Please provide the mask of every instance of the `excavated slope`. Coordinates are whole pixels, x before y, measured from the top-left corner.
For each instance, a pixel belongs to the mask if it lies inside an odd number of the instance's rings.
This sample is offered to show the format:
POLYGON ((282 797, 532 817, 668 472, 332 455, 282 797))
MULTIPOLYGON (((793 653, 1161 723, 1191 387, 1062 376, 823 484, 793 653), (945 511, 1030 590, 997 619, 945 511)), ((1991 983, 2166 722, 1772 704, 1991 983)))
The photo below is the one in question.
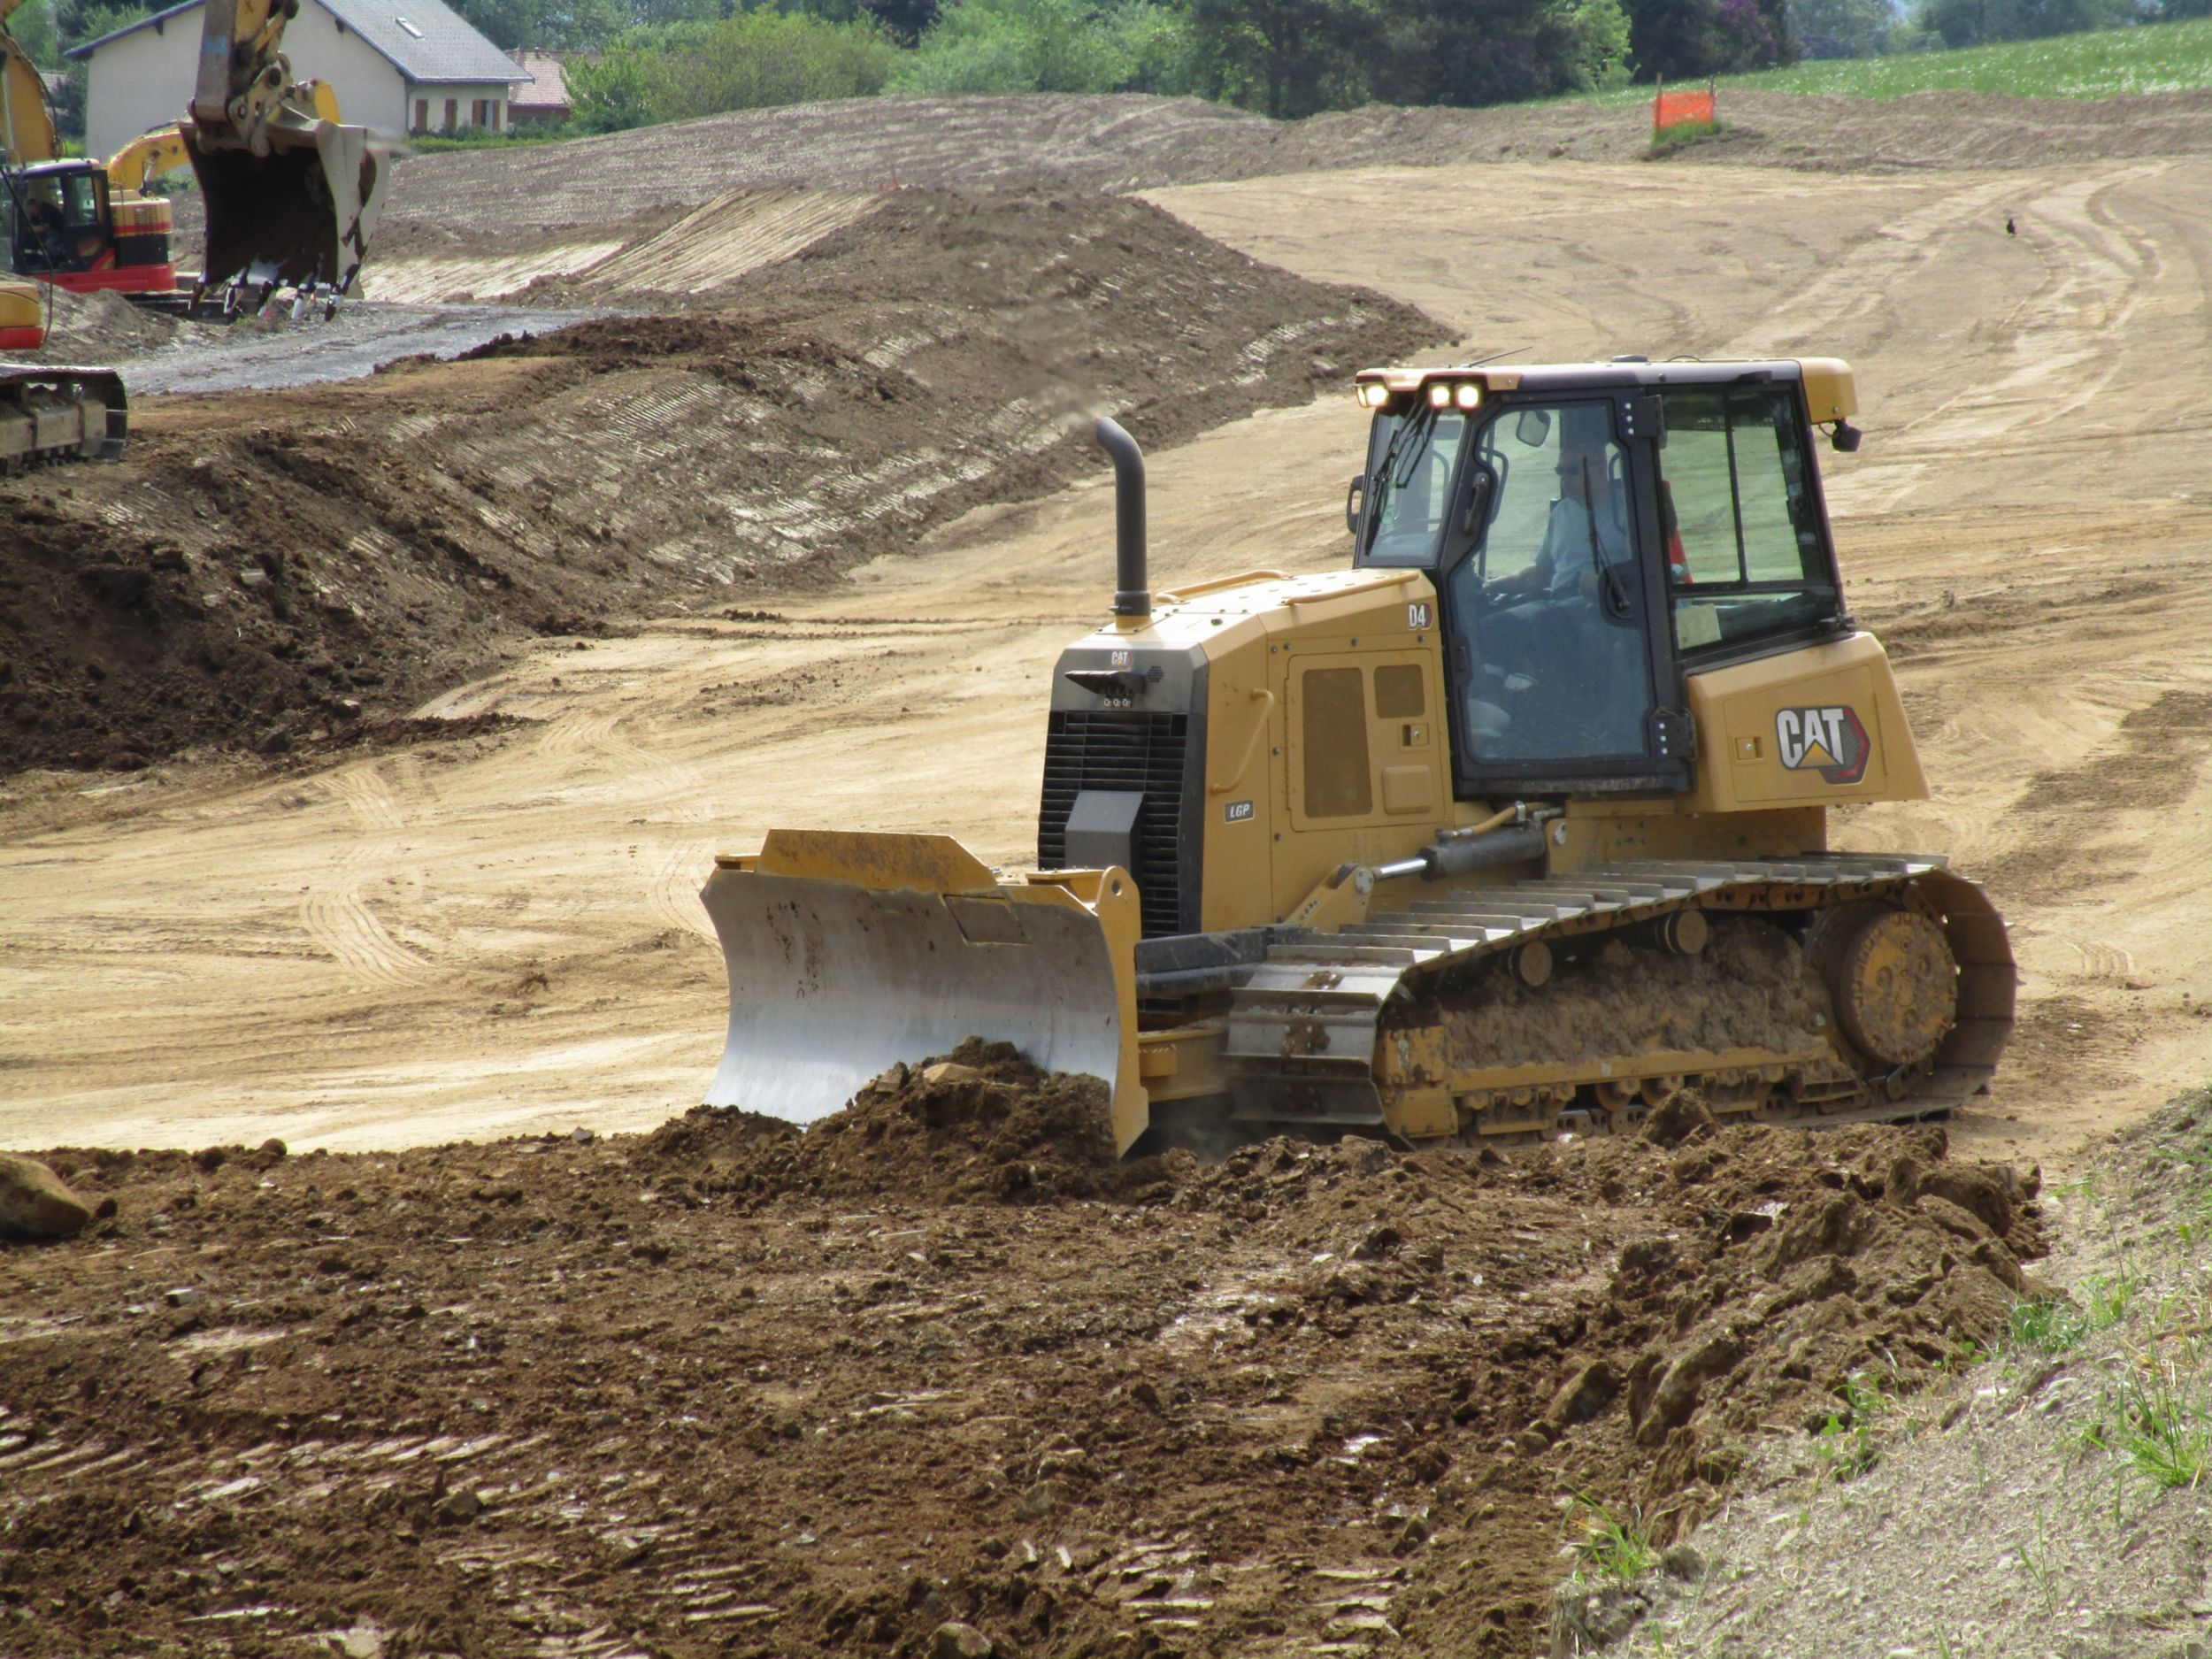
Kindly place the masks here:
POLYGON ((195 744, 281 749, 329 741, 476 672, 525 633, 594 632, 648 608, 710 604, 778 580, 806 580, 910 545, 920 532, 979 503, 1032 498, 1103 465, 1087 433, 1097 413, 1117 412, 1148 446, 1168 445, 1263 406, 1302 403, 1360 363, 1401 357, 1442 334, 1416 310, 1363 290, 1310 283, 1228 250, 1154 207, 1122 198, 904 193, 792 258, 756 272, 730 304, 501 340, 460 364, 403 363, 365 380, 238 398, 177 398, 145 408, 124 463, 0 485, 0 774, 26 766, 133 766, 195 744))

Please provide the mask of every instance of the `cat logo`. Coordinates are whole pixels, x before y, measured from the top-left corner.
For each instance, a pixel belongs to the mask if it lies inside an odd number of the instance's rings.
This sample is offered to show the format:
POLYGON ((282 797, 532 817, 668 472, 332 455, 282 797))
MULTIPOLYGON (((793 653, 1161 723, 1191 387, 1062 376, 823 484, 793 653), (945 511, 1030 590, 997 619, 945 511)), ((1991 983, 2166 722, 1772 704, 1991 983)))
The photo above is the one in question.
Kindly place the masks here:
POLYGON ((1110 666, 1113 671, 1125 671, 1133 667, 1133 651, 1126 649, 1112 649, 1110 655, 1110 666))
POLYGON ((1870 751, 1870 739, 1856 712, 1847 705, 1783 709, 1775 717, 1779 757, 1786 769, 1817 771, 1826 782, 1838 785, 1855 784, 1863 778, 1870 751))

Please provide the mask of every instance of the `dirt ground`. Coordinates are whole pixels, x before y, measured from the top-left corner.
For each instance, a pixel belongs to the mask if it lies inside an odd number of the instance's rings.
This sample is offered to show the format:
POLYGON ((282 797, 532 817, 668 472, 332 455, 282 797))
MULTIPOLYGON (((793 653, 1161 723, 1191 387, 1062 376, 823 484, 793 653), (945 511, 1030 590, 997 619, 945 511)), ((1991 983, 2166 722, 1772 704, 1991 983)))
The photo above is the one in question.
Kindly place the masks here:
POLYGON ((2071 1296, 2016 1320, 1991 1360, 1908 1398, 1883 1398, 1886 1367, 1870 1371, 1864 1435, 1776 1438, 1756 1449, 1725 1506, 1696 1535, 1706 1571, 1686 1579, 1665 1572, 1564 1594, 1577 1625, 1617 1628, 1640 1609, 1643 1618, 1603 1648, 1625 1659, 1672 1655, 1686 1659, 1850 1659, 1901 1650, 1972 1659, 2054 1653, 2110 1659, 2185 1659, 2212 1628, 2212 1497, 2202 1479, 2212 1448, 2212 1348, 2203 1316, 2212 1270, 2212 1099, 2197 1090, 2108 1141, 2080 1178, 2039 1201, 2058 1246, 2036 1271, 2071 1296))
MULTIPOLYGON (((49 1155, 104 1215, 73 1243, 0 1253, 0 1651, 355 1654, 1031 1653, 1532 1652, 1585 1494, 1676 1527, 1706 1509, 1757 1443, 1825 1420, 1848 1370, 1878 1364, 1907 1393, 1998 1334, 2046 1241, 2034 1173, 2078 1174, 2085 1143, 2203 1078, 2212 1049, 2210 825, 2212 469, 2212 163, 2184 98, 2093 107, 2039 142, 2036 112, 1977 100, 1900 112, 1830 112, 1834 149, 1746 148, 1677 165, 1540 154, 1456 165, 1402 111, 1307 172, 1235 159, 1316 137, 1147 100, 958 106, 973 171, 1025 191, 966 196, 773 168, 801 151, 718 144, 677 198, 623 203, 603 267, 572 257, 595 207, 553 199, 510 242, 514 297, 649 310, 331 388, 142 401, 134 458, 0 487, 0 1143, 49 1155), (1845 845, 1947 851, 2006 911, 2024 974, 2020 1034, 1989 1096, 1942 1131, 1733 1132, 1540 1149, 1507 1161, 1270 1144, 1221 1162, 1105 1163, 1091 1094, 980 1052, 871 1094, 823 1133, 690 1113, 722 1041, 725 984, 696 892, 713 859, 780 824, 943 830, 1006 864, 1029 856, 1051 658, 1105 609, 1112 490, 1076 426, 1118 407, 1149 447, 1154 572, 1172 578, 1335 566, 1363 418, 1331 384, 1367 356, 1551 357, 1837 352, 1858 367, 1865 448, 1823 458, 1855 611, 1890 644, 1935 794, 1840 824, 1845 845), (1064 186, 1036 188, 1036 144, 1073 156, 1064 186)), ((449 242, 419 226, 394 244, 439 296, 449 242)), ((491 175, 443 156, 457 226, 491 175)))
POLYGON ((976 1044, 942 1067, 891 1074, 815 1131, 702 1110, 642 1137, 532 1139, 390 1154, 285 1156, 283 1148, 49 1155, 102 1216, 78 1240, 4 1257, 0 1325, 8 1380, 0 1417, 0 1625, 10 1654, 770 1655, 947 1653, 946 1624, 968 1624, 999 1655, 1527 1653, 1542 1637, 1571 1493, 1686 1526, 1769 1429, 1824 1420, 1848 1371, 1888 1358, 1907 1393, 2001 1330, 2042 1239, 2032 1184, 1947 1154, 1940 1130, 1724 1131, 1683 1109, 1653 1139, 1540 1148, 1509 1160, 1269 1142, 1207 1165, 1187 1155, 1114 1164, 1097 1084, 1046 1079, 976 1044))
MULTIPOLYGON (((9 1142, 193 1146, 221 1139, 362 1148, 555 1127, 647 1128, 695 1100, 721 1042, 723 977, 695 893, 716 850, 743 850, 773 823, 945 830, 998 863, 1029 856, 1047 672, 1062 643, 1101 614, 1110 574, 1110 494, 1099 462, 1071 445, 1065 492, 975 511, 933 531, 855 537, 849 507, 794 491, 780 519, 856 565, 832 588, 694 603, 689 618, 552 636, 503 670, 415 709, 372 686, 333 695, 447 722, 448 741, 318 762, 166 764, 100 778, 20 773, 6 786, 0 1087, 9 1142)), ((1955 1126, 1976 1147, 2062 1167, 2086 1139, 2200 1079, 2212 1040, 2212 938, 2203 895, 2208 595, 2212 447, 2194 405, 2208 363, 2212 162, 2157 160, 1881 178, 1769 169, 1548 164, 1315 173, 1160 192, 1152 199, 1200 229, 1304 278, 1367 282, 1442 319, 1462 355, 1840 351, 1859 368, 1866 448, 1826 465, 1855 608, 1893 648, 1935 796, 1861 814, 1842 830, 1855 845, 1947 851, 1996 895, 2025 972, 2021 1032, 1992 1095, 1955 1126), (1423 227, 1418 237, 1347 237, 1354 219, 1423 227)), ((506 379, 588 373, 588 365, 530 349, 440 370, 410 369, 301 398, 312 417, 257 443, 292 469, 351 449, 359 427, 396 445, 390 541, 343 555, 476 575, 411 526, 426 523, 517 583, 554 588, 563 571, 483 511, 598 555, 579 526, 650 506, 613 460, 694 465, 689 427, 657 413, 650 369, 581 380, 572 421, 599 420, 607 446, 546 445, 501 406, 506 379), (448 471, 398 466, 408 445, 436 442, 448 471), (503 495, 510 468, 559 472, 561 480, 503 495)), ((1222 424, 1151 457, 1154 566, 1164 575, 1329 567, 1345 557, 1337 488, 1362 440, 1352 400, 1334 396, 1222 424)), ((246 452, 227 406, 149 406, 148 472, 168 488, 208 491, 196 451, 246 452)), ((361 634, 403 667, 505 597, 442 579, 419 634, 397 606, 361 634)), ((128 468, 36 486, 72 535, 157 511, 128 468)), ((845 360, 890 343, 861 307, 842 321, 845 360)), ((689 408, 719 408, 721 382, 686 369, 689 408)), ((1070 310, 1071 337, 1112 340, 1087 299, 1070 310)), ((645 595, 692 576, 657 559, 636 566, 645 595)), ((604 611, 521 611, 575 630, 604 611)), ((315 560, 346 544, 334 531, 302 538, 315 560)), ((956 373, 969 332, 933 359, 956 373)))
MULTIPOLYGON (((742 307, 617 320, 501 336, 455 365, 415 360, 325 391, 142 402, 126 462, 0 485, 11 515, 0 548, 0 772, 39 764, 134 769, 199 744, 278 753, 347 743, 535 635, 603 634, 611 619, 728 600, 740 579, 821 580, 979 503, 1040 495, 1092 466, 1088 420, 1112 411, 1149 444, 1165 445, 1260 406, 1302 402, 1348 364, 1411 351, 1441 332, 1405 305, 1261 266, 1133 200, 904 193, 862 226, 838 230, 745 286, 742 307)), ((327 326, 241 325, 219 361, 241 367, 349 348, 358 311, 327 326)), ((480 342, 493 325, 461 307, 425 315, 464 319, 480 342)))
MULTIPOLYGON (((1048 185, 1119 191, 1371 166, 1441 166, 1511 160, 1636 161, 1649 142, 1641 107, 1602 108, 1575 103, 1482 110, 1370 108, 1285 124, 1194 100, 1126 96, 876 99, 736 113, 552 147, 436 154, 403 161, 396 169, 386 223, 405 234, 495 236, 562 227, 592 237, 645 210, 694 206, 721 192, 783 187, 875 192, 899 186, 977 188, 1048 185)), ((2212 148, 2212 94, 2170 94, 2093 102, 2029 100, 1946 91, 1872 104, 1842 97, 1731 92, 1723 104, 1727 134, 1663 164, 1665 171, 1697 171, 1712 165, 1779 165, 1819 171, 1894 172, 2199 155, 2212 148)))

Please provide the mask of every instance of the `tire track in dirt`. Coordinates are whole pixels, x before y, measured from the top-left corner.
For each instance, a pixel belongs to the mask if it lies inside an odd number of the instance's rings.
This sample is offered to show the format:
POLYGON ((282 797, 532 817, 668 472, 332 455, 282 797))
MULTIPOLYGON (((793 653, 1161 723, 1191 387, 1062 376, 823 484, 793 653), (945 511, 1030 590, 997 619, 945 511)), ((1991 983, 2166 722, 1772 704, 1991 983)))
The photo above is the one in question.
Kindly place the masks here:
POLYGON ((1916 449, 1971 454, 2070 418, 2105 392, 2122 368, 2127 328, 2147 288, 2161 280, 2165 270, 2154 240, 2113 212, 2112 197, 2130 185, 2162 175, 2167 166, 2156 164, 2064 183, 2033 198, 2022 215, 2047 274, 2035 295, 2015 308, 2002 328, 2009 366, 1988 382, 1973 385, 1902 429, 1901 436, 1916 449))
POLYGON ((420 985, 435 972, 433 961, 394 939, 369 903, 365 893, 374 872, 387 866, 393 853, 392 837, 406 826, 403 814, 383 773, 388 762, 380 760, 343 766, 324 776, 326 788, 354 816, 359 833, 342 841, 328 865, 315 878, 299 907, 299 918, 313 944, 357 982, 381 989, 411 989, 420 985))
POLYGON ((1840 340, 1866 331, 1892 303, 1899 266, 1926 260, 1930 248, 1962 224, 1985 219, 2018 187, 2013 180, 1978 182, 1952 192, 1886 223, 1800 289, 1777 301, 1754 326, 1741 330, 1707 355, 1719 357, 1836 354, 1840 340))

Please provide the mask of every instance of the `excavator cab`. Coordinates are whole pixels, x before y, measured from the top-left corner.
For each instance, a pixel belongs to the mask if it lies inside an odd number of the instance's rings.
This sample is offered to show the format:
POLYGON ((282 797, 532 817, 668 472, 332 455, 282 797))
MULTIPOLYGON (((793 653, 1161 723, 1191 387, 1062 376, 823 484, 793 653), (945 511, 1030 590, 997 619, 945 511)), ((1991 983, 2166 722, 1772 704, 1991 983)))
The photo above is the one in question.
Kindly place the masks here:
POLYGON ((87 272, 95 268, 111 244, 107 181, 103 169, 88 163, 61 161, 25 169, 18 177, 12 196, 11 239, 15 271, 28 276, 87 272))
POLYGON ((172 211, 166 201, 115 189, 105 166, 88 161, 65 159, 25 168, 11 180, 9 235, 14 271, 79 292, 99 288, 159 297, 175 292, 175 274, 171 254, 172 211))

